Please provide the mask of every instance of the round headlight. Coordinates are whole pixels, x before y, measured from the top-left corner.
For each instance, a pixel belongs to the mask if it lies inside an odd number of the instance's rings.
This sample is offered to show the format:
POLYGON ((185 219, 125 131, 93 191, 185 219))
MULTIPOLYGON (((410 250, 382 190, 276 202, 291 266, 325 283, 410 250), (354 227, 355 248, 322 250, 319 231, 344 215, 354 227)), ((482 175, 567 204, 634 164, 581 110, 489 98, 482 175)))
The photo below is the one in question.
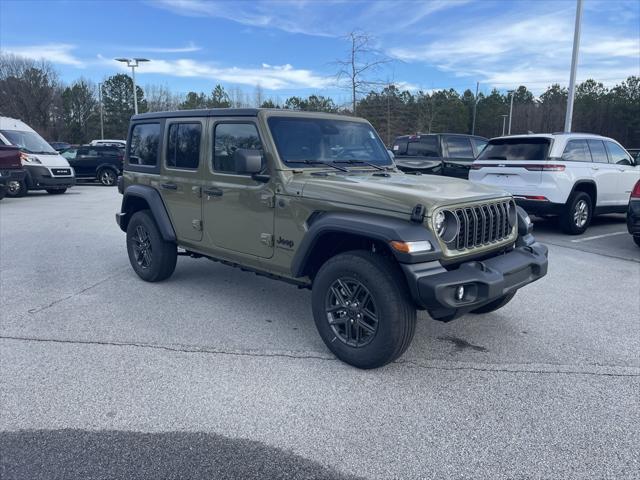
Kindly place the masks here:
POLYGON ((444 234, 445 222, 446 218, 444 212, 440 211, 435 215, 434 220, 434 224, 435 230, 438 236, 442 236, 443 232, 444 234))

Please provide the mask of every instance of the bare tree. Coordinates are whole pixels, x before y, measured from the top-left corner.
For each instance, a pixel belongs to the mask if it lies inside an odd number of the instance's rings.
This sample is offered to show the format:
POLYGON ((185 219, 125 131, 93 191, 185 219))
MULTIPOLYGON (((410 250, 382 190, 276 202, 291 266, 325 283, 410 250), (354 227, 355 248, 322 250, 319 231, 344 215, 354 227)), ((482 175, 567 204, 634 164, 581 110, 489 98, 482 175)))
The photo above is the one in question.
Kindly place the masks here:
POLYGON ((352 31, 346 37, 350 44, 350 49, 348 57, 343 60, 338 60, 334 63, 340 68, 337 74, 337 80, 339 85, 350 91, 351 96, 352 112, 356 115, 357 101, 358 94, 368 93, 367 90, 374 86, 386 85, 386 83, 369 78, 369 76, 377 71, 383 65, 391 62, 393 60, 383 55, 373 47, 373 38, 364 32, 356 31, 352 31))
POLYGON ((177 110, 179 108, 181 101, 180 95, 171 92, 167 85, 155 85, 147 84, 144 89, 146 100, 147 98, 148 111, 152 112, 177 110))
POLYGON ((259 107, 263 104, 264 100, 264 92, 262 87, 259 82, 255 87, 254 94, 254 106, 259 107))

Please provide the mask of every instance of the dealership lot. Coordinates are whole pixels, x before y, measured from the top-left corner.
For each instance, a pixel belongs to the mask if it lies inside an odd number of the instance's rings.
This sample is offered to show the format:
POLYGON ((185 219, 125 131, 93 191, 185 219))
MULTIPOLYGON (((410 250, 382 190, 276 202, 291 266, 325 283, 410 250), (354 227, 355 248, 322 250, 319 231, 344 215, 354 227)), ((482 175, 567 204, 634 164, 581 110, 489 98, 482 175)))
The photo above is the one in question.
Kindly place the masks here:
POLYGON ((335 360, 322 343, 311 318, 310 292, 201 259, 180 258, 173 278, 160 284, 143 283, 129 267, 122 233, 113 220, 121 198, 114 188, 83 184, 58 197, 37 193, 21 199, 4 199, 0 205, 0 256, 2 303, 0 330, 0 440, 6 477, 53 478, 65 471, 66 478, 137 477, 154 478, 153 471, 187 477, 248 478, 261 468, 267 478, 586 478, 633 478, 640 469, 640 358, 640 251, 629 237, 622 215, 601 216, 581 238, 564 236, 547 220, 536 221, 536 235, 550 247, 549 276, 521 291, 502 311, 480 316, 466 316, 448 324, 435 322, 422 312, 413 344, 399 361, 379 370, 359 371, 335 360))

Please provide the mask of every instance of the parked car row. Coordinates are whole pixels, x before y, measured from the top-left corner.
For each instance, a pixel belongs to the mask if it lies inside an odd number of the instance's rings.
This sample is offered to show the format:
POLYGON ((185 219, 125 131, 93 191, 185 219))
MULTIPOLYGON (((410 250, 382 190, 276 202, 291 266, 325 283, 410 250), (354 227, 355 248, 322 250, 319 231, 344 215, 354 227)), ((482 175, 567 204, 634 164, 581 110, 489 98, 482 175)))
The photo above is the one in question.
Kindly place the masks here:
POLYGON ((86 146, 73 146, 65 142, 47 142, 34 130, 22 121, 7 117, 0 117, 0 199, 5 196, 21 197, 31 190, 45 190, 51 194, 61 194, 76 183, 76 179, 94 179, 107 186, 115 186, 122 169, 125 141, 121 140, 95 140, 86 146))

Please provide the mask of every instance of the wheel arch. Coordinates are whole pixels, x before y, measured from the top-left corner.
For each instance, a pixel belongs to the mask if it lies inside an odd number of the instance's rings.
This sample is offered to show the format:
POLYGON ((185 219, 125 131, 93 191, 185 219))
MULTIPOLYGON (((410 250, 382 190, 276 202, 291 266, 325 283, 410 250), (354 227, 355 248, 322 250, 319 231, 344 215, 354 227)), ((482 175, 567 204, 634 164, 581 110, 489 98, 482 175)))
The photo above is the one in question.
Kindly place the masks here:
POLYGON ((340 253, 351 250, 373 250, 392 257, 397 261, 403 263, 415 263, 433 260, 440 257, 441 251, 430 231, 422 224, 396 218, 368 214, 315 212, 307 222, 308 229, 292 260, 291 270, 294 277, 308 276, 312 278, 323 263, 330 258, 340 253), (419 241, 429 241, 433 247, 432 251, 409 254, 398 252, 390 247, 389 243, 394 240, 410 242, 419 241))
POLYGON ((568 198, 569 200, 575 192, 582 192, 586 193, 590 196, 592 203, 592 209, 595 210, 597 202, 597 186, 594 180, 578 180, 574 185, 568 198))
POLYGON ((176 242, 177 238, 165 206, 159 193, 153 187, 142 185, 131 185, 124 191, 121 210, 121 214, 119 223, 122 230, 126 231, 130 218, 138 211, 148 209, 151 213, 164 240, 167 241, 176 242))

